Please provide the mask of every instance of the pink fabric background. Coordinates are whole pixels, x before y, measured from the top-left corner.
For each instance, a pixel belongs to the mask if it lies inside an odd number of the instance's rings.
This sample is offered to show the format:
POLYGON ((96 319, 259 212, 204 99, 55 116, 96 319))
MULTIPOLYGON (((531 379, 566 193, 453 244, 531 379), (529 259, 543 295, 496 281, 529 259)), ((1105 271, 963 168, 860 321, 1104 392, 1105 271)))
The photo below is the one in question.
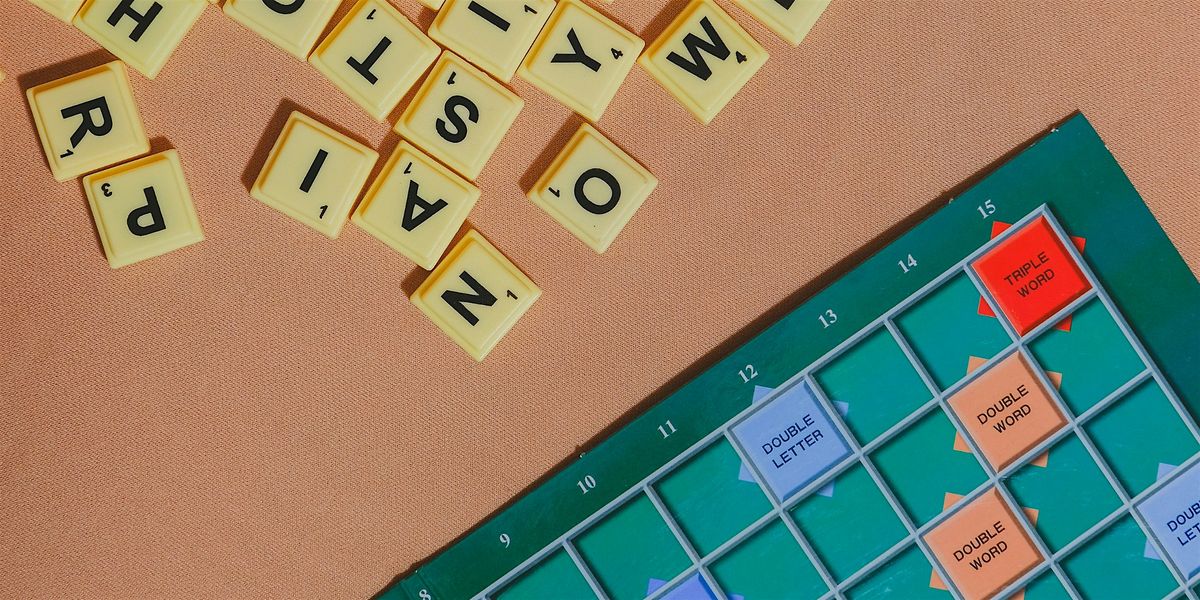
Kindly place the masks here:
MULTIPOLYGON (((634 69, 599 126, 651 169, 662 182, 606 255, 597 256, 524 198, 524 192, 579 122, 567 109, 519 79, 512 84, 527 106, 478 181, 485 192, 469 220, 541 285, 544 295, 483 364, 475 364, 406 301, 424 272, 351 224, 332 242, 249 198, 246 190, 288 111, 299 106, 389 154, 397 139, 310 68, 209 8, 155 82, 131 72, 134 94, 156 149, 178 148, 207 238, 198 246, 119 271, 107 268, 78 182, 54 183, 33 132, 23 88, 109 60, 92 40, 19 0, 5 0, 0 19, 0 116, 0 203, 5 227, 0 239, 0 591, 11 597, 365 597, 487 516, 560 462, 686 380, 943 202, 964 181, 1079 108, 1091 119, 1195 272, 1200 265, 1200 3, 1170 1, 835 0, 799 49, 788 46, 726 0, 721 1, 772 53, 766 65, 710 127, 700 126, 640 68, 634 69)), ((620 0, 600 8, 649 41, 686 2, 620 0)), ((424 27, 433 14, 406 0, 396 4, 424 27)))

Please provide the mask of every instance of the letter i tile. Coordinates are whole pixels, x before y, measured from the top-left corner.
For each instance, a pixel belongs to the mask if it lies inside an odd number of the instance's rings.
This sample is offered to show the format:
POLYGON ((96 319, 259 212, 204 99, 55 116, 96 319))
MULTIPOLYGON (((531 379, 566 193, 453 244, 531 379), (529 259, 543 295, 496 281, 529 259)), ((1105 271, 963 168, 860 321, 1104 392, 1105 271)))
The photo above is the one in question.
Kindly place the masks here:
POLYGON ((414 293, 410 301, 477 361, 481 361, 540 296, 540 289, 510 261, 476 231, 468 232, 414 293))
POLYGON ((477 65, 491 75, 503 81, 509 81, 555 6, 554 0, 447 0, 428 30, 430 37, 477 65))
POLYGON ((82 182, 107 259, 114 269, 154 257, 202 241, 204 237, 192 201, 177 152, 170 150, 139 159, 84 177, 82 182))
POLYGON ((293 111, 283 128, 250 192, 251 196, 331 238, 338 236, 378 157, 375 151, 298 111, 293 111))

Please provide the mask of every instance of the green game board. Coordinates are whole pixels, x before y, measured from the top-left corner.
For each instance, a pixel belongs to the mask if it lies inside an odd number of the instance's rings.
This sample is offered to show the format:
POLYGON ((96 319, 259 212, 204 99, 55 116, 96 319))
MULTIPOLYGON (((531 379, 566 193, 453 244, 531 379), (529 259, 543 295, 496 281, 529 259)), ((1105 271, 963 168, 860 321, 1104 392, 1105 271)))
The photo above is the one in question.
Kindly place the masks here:
POLYGON ((728 598, 738 600, 802 598, 970 598, 1024 594, 1027 599, 1200 597, 1200 514, 1190 508, 1200 497, 1200 287, 1085 117, 1076 114, 921 223, 537 487, 380 593, 380 597, 431 600, 470 598, 728 598))

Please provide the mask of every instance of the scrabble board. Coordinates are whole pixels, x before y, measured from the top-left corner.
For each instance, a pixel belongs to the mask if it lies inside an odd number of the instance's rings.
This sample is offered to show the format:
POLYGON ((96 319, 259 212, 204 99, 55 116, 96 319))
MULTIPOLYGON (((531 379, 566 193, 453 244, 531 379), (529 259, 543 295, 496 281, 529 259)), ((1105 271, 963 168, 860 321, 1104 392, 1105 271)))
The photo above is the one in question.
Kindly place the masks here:
POLYGON ((769 598, 1198 597, 1200 563, 1200 286, 1085 117, 1077 114, 761 333, 383 591, 380 597, 431 600, 462 598, 769 598))

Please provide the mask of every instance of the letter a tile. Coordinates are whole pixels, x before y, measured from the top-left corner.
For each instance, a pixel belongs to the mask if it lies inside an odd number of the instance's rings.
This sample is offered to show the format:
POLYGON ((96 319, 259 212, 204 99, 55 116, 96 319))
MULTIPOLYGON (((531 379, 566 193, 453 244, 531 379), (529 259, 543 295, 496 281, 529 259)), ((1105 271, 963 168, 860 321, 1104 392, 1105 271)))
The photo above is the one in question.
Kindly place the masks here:
POLYGON ((57 181, 62 182, 147 152, 150 145, 135 105, 124 65, 118 60, 94 68, 28 89, 27 98, 51 172, 57 181))
POLYGON ((84 177, 82 182, 107 259, 114 269, 161 255, 198 242, 204 238, 176 150, 169 150, 133 161, 84 177))
POLYGON ((487 75, 447 50, 443 53, 396 124, 395 131, 471 180, 477 177, 524 105, 523 100, 487 75))
POLYGON ((712 0, 693 0, 649 47, 639 60, 640 64, 703 123, 708 124, 766 61, 768 54, 755 40, 712 0))
POLYGON ((437 161, 429 157, 407 142, 402 142, 396 150, 360 203, 352 218, 353 222, 386 244, 408 257, 424 269, 432 269, 456 234, 480 195, 479 189, 437 161))
POLYGON ((554 0, 447 0, 429 28, 430 37, 477 65, 491 75, 505 82, 510 80, 555 6, 554 0))
POLYGON ((644 45, 642 40, 579 0, 561 0, 556 9, 518 71, 522 77, 592 121, 598 121, 633 66, 644 45))
POLYGON ((304 61, 339 6, 339 0, 226 0, 223 9, 225 14, 257 33, 278 47, 304 61))
POLYGON ((382 122, 438 56, 440 48, 386 0, 360 0, 328 37, 324 39, 310 57, 311 64, 345 92, 372 116, 382 122))
POLYGON ((481 361, 540 296, 540 289, 522 272, 476 231, 472 230, 460 241, 414 293, 411 300, 418 308, 476 360, 481 361))
POLYGON ((154 78, 207 6, 207 0, 173 0, 166 2, 151 0, 88 0, 74 18, 74 25, 105 48, 150 79, 154 78))
POLYGON ((290 115, 251 190, 251 196, 331 238, 338 236, 378 157, 376 152, 302 113, 295 111, 290 115))
POLYGON ((590 125, 584 123, 529 192, 530 199, 586 244, 598 253, 604 252, 657 185, 657 179, 648 171, 590 125))

